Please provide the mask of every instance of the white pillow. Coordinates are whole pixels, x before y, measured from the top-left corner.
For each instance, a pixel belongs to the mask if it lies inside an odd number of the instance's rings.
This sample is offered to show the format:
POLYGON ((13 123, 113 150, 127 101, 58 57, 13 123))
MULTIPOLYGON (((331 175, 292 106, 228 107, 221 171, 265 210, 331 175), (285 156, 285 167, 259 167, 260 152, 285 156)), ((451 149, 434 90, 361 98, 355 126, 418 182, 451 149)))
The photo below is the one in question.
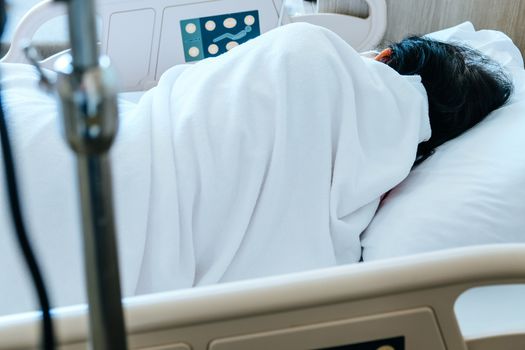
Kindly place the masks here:
POLYGON ((406 180, 393 190, 380 207, 373 221, 362 236, 363 254, 364 261, 374 260, 463 246, 499 243, 525 243, 525 73, 520 52, 510 39, 501 32, 491 31, 476 31, 471 23, 466 23, 428 36, 439 40, 463 43, 479 50, 501 63, 512 75, 515 86, 514 94, 508 104, 494 112, 478 125, 461 136, 439 147, 434 155, 412 171, 406 180))

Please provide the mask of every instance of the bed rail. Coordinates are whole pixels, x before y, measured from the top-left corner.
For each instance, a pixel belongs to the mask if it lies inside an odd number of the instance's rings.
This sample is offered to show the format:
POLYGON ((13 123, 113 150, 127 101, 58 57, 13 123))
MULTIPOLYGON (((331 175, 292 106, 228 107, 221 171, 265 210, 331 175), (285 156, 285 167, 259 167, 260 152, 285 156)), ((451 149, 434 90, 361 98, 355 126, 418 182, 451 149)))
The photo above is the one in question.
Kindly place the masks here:
MULTIPOLYGON (((525 338, 525 315, 522 330, 516 334, 488 334, 486 338, 469 339, 469 347, 461 333, 454 311, 454 304, 460 295, 471 288, 503 284, 525 284, 525 245, 506 245, 471 247, 356 265, 345 266, 302 273, 131 298, 125 304, 129 338, 133 348, 142 349, 289 349, 324 348, 380 339, 405 338, 405 349, 488 349, 485 344, 505 344, 494 348, 510 350, 519 349, 525 338)), ((37 348, 37 314, 22 314, 0 318, 0 349, 20 349, 37 348)), ((59 339, 65 350, 81 348, 86 340, 86 311, 83 305, 54 311, 59 339)))
MULTIPOLYGON (((119 74, 120 84, 123 91, 144 91, 155 85, 162 73, 174 65, 184 63, 189 59, 183 44, 183 35, 179 22, 188 18, 246 11, 257 9, 260 20, 260 32, 263 33, 278 26, 282 8, 282 0, 245 0, 241 2, 234 0, 208 1, 188 0, 135 0, 131 1, 113 0, 98 0, 98 13, 100 28, 100 48, 102 53, 110 57, 115 68, 119 74)), ((370 8, 370 14, 367 18, 331 13, 296 14, 283 22, 307 22, 326 27, 334 31, 359 51, 368 50, 376 46, 382 39, 386 29, 386 0, 365 0, 370 8)), ((15 30, 11 47, 1 62, 12 63, 28 63, 20 47, 31 41, 36 32, 47 22, 55 18, 66 15, 65 7, 50 0, 45 0, 34 7, 25 15, 15 30)), ((41 63, 43 68, 54 69, 55 62, 62 56, 61 52, 45 59, 41 63)))
POLYGON ((342 38, 353 46, 358 51, 366 51, 376 48, 383 38, 387 28, 387 6, 385 0, 362 0, 368 7, 368 16, 362 18, 359 14, 356 16, 343 14, 329 13, 319 13, 320 1, 317 2, 317 13, 311 14, 300 14, 292 17, 290 22, 307 22, 327 28, 338 34, 342 38))
MULTIPOLYGON (((260 18, 259 24, 261 33, 276 27, 281 0, 245 0, 241 2, 234 0, 211 1, 183 0, 134 0, 130 1, 114 0, 99 0, 97 8, 100 27, 99 36, 101 53, 109 56, 119 75, 122 91, 140 91, 148 89, 155 85, 163 72, 174 65, 187 62, 182 45, 182 35, 179 21, 203 15, 208 16, 254 10, 258 10, 260 18)), ((34 7, 22 18, 15 31, 10 49, 2 61, 8 63, 28 63, 20 47, 31 41, 36 32, 48 21, 66 14, 66 7, 51 0, 45 0, 34 7)), ((42 60, 41 65, 45 68, 52 69, 62 52, 42 60)))

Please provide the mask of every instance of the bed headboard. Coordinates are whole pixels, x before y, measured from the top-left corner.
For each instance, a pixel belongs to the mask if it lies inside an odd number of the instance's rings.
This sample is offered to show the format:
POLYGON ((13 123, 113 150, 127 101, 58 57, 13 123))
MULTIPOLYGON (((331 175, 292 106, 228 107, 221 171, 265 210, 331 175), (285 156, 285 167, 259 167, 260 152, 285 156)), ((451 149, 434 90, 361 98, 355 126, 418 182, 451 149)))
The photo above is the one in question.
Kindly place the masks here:
MULTIPOLYGON (((477 29, 494 29, 502 31, 511 37, 525 56, 525 32, 523 25, 525 18, 525 0, 397 0, 386 0, 388 9, 388 24, 385 38, 386 42, 399 40, 408 34, 418 34, 427 33, 455 25, 465 21, 471 21, 477 29)), ((318 0, 320 10, 324 12, 333 12, 360 15, 366 14, 367 6, 363 0, 318 0)))

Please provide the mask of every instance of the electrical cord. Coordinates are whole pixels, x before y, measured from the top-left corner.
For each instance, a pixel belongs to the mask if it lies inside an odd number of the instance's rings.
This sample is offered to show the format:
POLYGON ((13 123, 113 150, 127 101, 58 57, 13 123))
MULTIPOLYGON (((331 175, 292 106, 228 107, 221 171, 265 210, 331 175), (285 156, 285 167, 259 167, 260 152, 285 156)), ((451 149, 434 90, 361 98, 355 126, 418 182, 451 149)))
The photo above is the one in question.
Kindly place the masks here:
POLYGON ((2 106, 2 99, 0 95, 0 135, 5 171, 5 175, 9 202, 14 225, 20 248, 23 254, 35 287, 41 307, 43 319, 43 344, 42 348, 46 350, 54 350, 55 348, 53 327, 50 312, 50 305, 44 282, 38 265, 36 259, 29 242, 21 211, 14 163, 5 117, 2 106))
MULTIPOLYGON (((44 281, 39 267, 29 241, 26 228, 24 224, 19 195, 14 159, 5 116, 3 108, 2 97, 0 93, 0 137, 9 203, 14 226, 20 248, 23 254, 36 290, 41 307, 43 320, 42 327, 42 349, 47 350, 55 350, 55 343, 53 325, 50 310, 50 304, 44 281)), ((0 0, 0 38, 3 33, 5 24, 6 14, 5 0, 0 0)))

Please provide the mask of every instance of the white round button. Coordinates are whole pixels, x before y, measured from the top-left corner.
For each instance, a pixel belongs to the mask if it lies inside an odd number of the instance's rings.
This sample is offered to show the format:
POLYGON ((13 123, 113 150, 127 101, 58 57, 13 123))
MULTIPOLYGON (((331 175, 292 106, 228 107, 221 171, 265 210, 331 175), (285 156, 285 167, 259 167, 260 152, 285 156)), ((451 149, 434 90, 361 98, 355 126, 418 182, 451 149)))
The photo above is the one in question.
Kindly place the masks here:
POLYGON ((250 15, 249 15, 244 18, 244 23, 249 26, 253 25, 255 23, 255 19, 254 16, 250 15))
POLYGON ((190 34, 192 34, 196 32, 197 28, 195 24, 193 23, 188 23, 185 27, 186 32, 190 34))
POLYGON ((208 52, 213 55, 217 54, 219 50, 219 47, 215 44, 211 44, 208 48, 208 52))
POLYGON ((226 48, 228 51, 239 45, 237 42, 233 41, 229 42, 226 46, 226 48))
POLYGON ((230 18, 226 18, 223 23, 224 27, 229 29, 234 28, 237 24, 237 22, 235 18, 229 17, 230 18))
POLYGON ((199 56, 200 52, 199 48, 195 47, 191 47, 188 52, 188 53, 190 56, 195 58, 195 57, 199 56))
POLYGON ((211 31, 215 30, 216 26, 216 23, 212 20, 208 20, 205 24, 205 26, 206 30, 211 31))

